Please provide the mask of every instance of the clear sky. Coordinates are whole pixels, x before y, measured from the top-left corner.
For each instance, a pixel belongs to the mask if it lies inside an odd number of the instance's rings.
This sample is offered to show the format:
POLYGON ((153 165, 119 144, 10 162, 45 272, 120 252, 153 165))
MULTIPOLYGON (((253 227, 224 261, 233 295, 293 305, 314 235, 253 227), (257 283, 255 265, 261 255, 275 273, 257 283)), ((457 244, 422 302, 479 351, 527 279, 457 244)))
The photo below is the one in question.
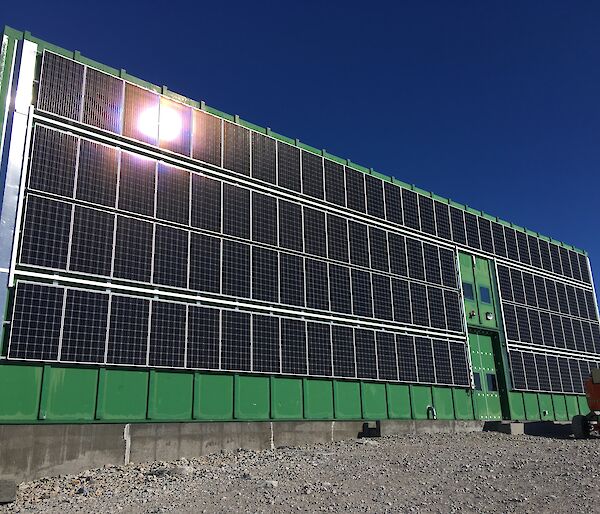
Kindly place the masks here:
POLYGON ((107 0, 100 2, 7 2, 0 12, 0 24, 31 31, 34 35, 135 75, 245 119, 431 191, 587 250, 596 269, 596 288, 600 280, 600 2, 513 1, 313 2, 304 1, 136 2, 107 0))

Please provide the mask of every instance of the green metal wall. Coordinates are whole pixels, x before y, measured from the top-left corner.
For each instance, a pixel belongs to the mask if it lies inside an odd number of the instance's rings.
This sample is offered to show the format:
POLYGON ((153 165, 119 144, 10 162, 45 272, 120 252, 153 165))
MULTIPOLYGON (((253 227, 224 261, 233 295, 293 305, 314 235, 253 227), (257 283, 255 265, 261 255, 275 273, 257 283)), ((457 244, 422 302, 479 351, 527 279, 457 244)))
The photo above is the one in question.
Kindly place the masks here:
MULTIPOLYGON (((155 371, 12 364, 0 364, 0 423, 176 421, 257 420, 329 420, 432 419, 431 407, 435 408, 437 419, 474 419, 471 391, 459 388, 324 379, 189 372, 155 371)), ((587 404, 583 396, 524 393, 511 392, 509 396, 511 417, 516 420, 554 420, 565 421, 582 412, 587 414, 587 404)))

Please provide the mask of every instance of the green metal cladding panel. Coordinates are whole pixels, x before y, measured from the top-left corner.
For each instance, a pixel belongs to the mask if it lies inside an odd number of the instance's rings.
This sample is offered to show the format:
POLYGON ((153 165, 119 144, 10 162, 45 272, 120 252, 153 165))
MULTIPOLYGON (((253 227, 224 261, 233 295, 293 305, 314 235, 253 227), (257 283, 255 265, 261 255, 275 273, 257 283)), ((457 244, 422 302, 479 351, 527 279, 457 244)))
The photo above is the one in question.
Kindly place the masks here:
POLYGON ((461 420, 470 420, 474 419, 474 415, 471 391, 467 389, 455 388, 452 391, 453 402, 455 414, 455 418, 461 420))
POLYGON ((384 383, 361 382, 361 394, 363 418, 380 420, 388 417, 387 410, 386 388, 384 383))
POLYGON ((193 385, 193 374, 189 373, 162 371, 150 371, 149 395, 148 408, 148 418, 154 420, 184 420, 191 419, 192 411, 193 385))
POLYGON ((579 414, 579 406, 578 401, 576 396, 570 395, 565 395, 565 399, 567 408, 568 418, 571 419, 575 416, 579 414))
POLYGON ((526 417, 525 408, 523 398, 523 393, 519 392, 509 392, 508 396, 510 411, 510 416, 512 420, 525 421, 526 417))
POLYGON ((432 387, 432 397, 437 419, 449 420, 455 418, 452 390, 447 387, 432 387))
POLYGON ((538 401, 538 397, 537 393, 523 393, 523 398, 525 409, 525 416, 528 421, 540 420, 540 410, 538 401))
POLYGON ((146 420, 148 397, 148 388, 149 372, 139 370, 130 370, 100 369, 99 373, 96 418, 100 420, 146 420))
POLYGON ((290 420, 303 418, 303 395, 302 378, 271 377, 271 417, 274 419, 288 419, 290 420))
POLYGON ((78 368, 65 368, 53 367, 46 365, 44 368, 39 418, 48 421, 92 421, 95 417, 98 376, 98 369, 78 368))
POLYGON ((430 419, 431 415, 428 409, 433 406, 431 387, 427 386, 422 386, 410 385, 411 398, 412 414, 413 419, 430 419))
POLYGON ((552 397, 550 394, 542 394, 538 394, 538 399, 540 410, 540 415, 541 419, 545 421, 554 420, 554 410, 553 406, 552 397))
POLYGON ((561 421, 565 421, 569 420, 566 404, 564 396, 560 395, 552 394, 553 407, 556 420, 561 421))
POLYGON ((253 420, 265 420, 270 418, 270 378, 267 376, 255 376, 235 375, 234 382, 234 416, 236 419, 253 420))
POLYGON ((218 374, 194 373, 194 396, 193 415, 194 419, 203 420, 229 420, 233 418, 234 379, 233 375, 218 374))
POLYGON ((331 380, 309 379, 303 379, 304 399, 304 417, 307 419, 333 419, 334 414, 333 401, 333 389, 331 380))
POLYGON ((43 372, 43 366, 17 365, 4 364, 0 366, 0 421, 32 421, 38 419, 39 403, 43 372))
POLYGON ((411 413, 410 390, 408 385, 398 384, 392 384, 388 383, 386 386, 388 414, 389 418, 394 419, 412 419, 411 413))
POLYGON ((361 396, 360 383, 352 381, 334 380, 333 385, 335 416, 336 419, 362 419, 361 396))
POLYGON ((590 411, 587 401, 586 397, 584 396, 578 396, 579 409, 581 414, 585 415, 589 413, 590 411))

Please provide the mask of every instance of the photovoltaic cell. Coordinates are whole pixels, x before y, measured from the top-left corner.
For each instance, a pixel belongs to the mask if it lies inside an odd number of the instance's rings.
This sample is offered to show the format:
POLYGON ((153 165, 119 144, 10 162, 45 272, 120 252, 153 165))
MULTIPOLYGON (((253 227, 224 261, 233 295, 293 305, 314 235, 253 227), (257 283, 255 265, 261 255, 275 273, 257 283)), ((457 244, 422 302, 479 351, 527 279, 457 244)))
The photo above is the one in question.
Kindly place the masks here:
POLYGON ((348 262, 349 258, 347 221, 345 218, 331 214, 327 214, 327 231, 328 251, 329 259, 345 262, 348 262))
POLYGON ((352 312, 351 297, 350 274, 348 267, 329 264, 330 298, 330 305, 331 311, 350 314, 352 312))
POLYGON ((481 245, 481 249, 486 252, 493 254, 494 250, 492 232, 492 225, 491 221, 481 217, 478 218, 481 245))
POLYGON ((16 288, 11 326, 10 341, 8 357, 14 359, 52 360, 56 360, 58 356, 61 322, 64 297, 64 288, 19 282, 16 288))
POLYGON ((352 287, 352 295, 353 311, 354 315, 364 317, 373 317, 372 291, 371 286, 371 276, 369 272, 353 269, 351 270, 352 287))
POLYGON ((432 341, 434 358, 435 362, 436 380, 437 383, 445 384, 449 385, 453 383, 450 355, 449 345, 448 341, 444 340, 435 339, 432 341))
POLYGON ((516 233, 517 243, 519 251, 520 261, 526 264, 531 264, 531 261, 529 249, 527 235, 522 232, 518 231, 516 233))
POLYGON ((408 276, 408 266, 407 262, 405 238, 398 234, 390 232, 388 234, 390 269, 393 274, 404 276, 408 276))
POLYGON ((186 306, 181 304, 166 302, 153 301, 151 312, 151 327, 149 353, 149 366, 183 367, 185 362, 186 328, 186 306))
POLYGON ((352 221, 348 221, 348 226, 349 242, 350 262, 355 265, 365 267, 370 267, 369 253, 368 227, 364 224, 352 221))
POLYGON ((412 323, 411 302, 408 282, 404 280, 392 279, 393 316, 395 321, 399 323, 409 324, 412 323))
POLYGON ((495 253, 502 257, 507 257, 507 250, 505 236, 503 226, 498 223, 494 222, 492 224, 492 233, 495 253))
POLYGON ((308 308, 321 310, 325 311, 329 311, 329 295, 328 276, 327 263, 321 260, 307 259, 305 261, 306 285, 306 305, 308 308))
POLYGON ((305 306, 305 282, 303 261, 302 257, 285 253, 280 253, 280 299, 281 303, 290 305, 305 306))
POLYGON ((374 273, 372 275, 373 299, 374 317, 378 319, 391 320, 393 319, 391 292, 391 285, 390 278, 387 276, 374 273))
POLYGON ((33 148, 31 156, 29 178, 29 188, 44 191, 71 198, 73 194, 78 145, 78 139, 72 135, 51 129, 37 124, 34 130, 33 148))
POLYGON ((515 261, 519 261, 519 255, 517 243, 516 233, 514 229, 505 226, 504 229, 505 241, 507 250, 507 254, 508 258, 515 261))
POLYGON ((417 382, 416 361, 414 339, 412 336, 397 334, 396 336, 397 352, 399 375, 399 380, 405 382, 417 382))
POLYGON ((232 171, 245 175, 250 175, 250 138, 249 131, 242 127, 226 121, 223 121, 224 140, 223 163, 223 167, 232 171))
POLYGON ((223 248, 222 293, 226 295, 249 298, 250 296, 250 246, 246 244, 227 240, 223 240, 223 248))
POLYGON ((440 258, 437 246, 432 245, 428 243, 423 243, 423 249, 426 281, 435 284, 441 284, 442 282, 440 262, 440 258))
POLYGON ((369 227, 370 254, 371 266, 374 269, 387 272, 389 271, 388 243, 387 238, 386 231, 380 229, 375 227, 369 227))
POLYGON ((450 207, 450 218, 452 231, 453 241, 463 245, 467 243, 466 237, 464 216, 462 211, 454 207, 450 207))
POLYGON ((509 353, 510 357, 510 362, 512 374, 513 387, 516 389, 520 389, 522 390, 527 389, 527 386, 525 378, 525 373, 522 356, 521 352, 511 350, 509 353))
MULTIPOLYGON (((421 326, 429 326, 430 323, 429 318, 428 300, 427 299, 426 286, 418 283, 412 282, 410 285, 410 292, 413 320, 414 323, 421 326)), ((446 291, 447 294, 449 291, 446 291)))
POLYGON ((191 152, 192 111, 192 108, 188 106, 161 96, 160 103, 159 130, 159 147, 173 152, 179 154, 189 157, 191 152))
POLYGON ((418 375, 418 381, 422 383, 435 383, 436 379, 435 374, 435 370, 433 358, 433 351, 431 339, 422 337, 415 337, 415 350, 418 375))
POLYGON ((442 280, 443 285, 447 287, 456 288, 457 286, 457 278, 455 256, 454 252, 451 251, 444 248, 439 248, 440 264, 442 280))
POLYGON ((437 236, 447 240, 451 240, 452 238, 450 220, 449 209, 448 205, 434 200, 435 210, 436 226, 437 236))
POLYGON ((273 184, 277 183, 277 170, 276 147, 276 141, 269 137, 260 134, 256 132, 252 132, 252 176, 259 180, 273 184))
POLYGON ((449 341, 450 350, 450 354, 454 384, 461 386, 466 386, 470 385, 470 374, 467 362, 466 348, 465 344, 449 341))
POLYGON ((428 306, 429 304, 430 323, 432 327, 442 330, 446 329, 445 311, 443 295, 443 290, 436 287, 427 286, 428 306))
POLYGON ((301 252, 303 250, 302 217, 302 207, 297 203, 279 199, 279 243, 281 247, 301 252))
POLYGON ((422 242, 408 237, 406 240, 407 251, 408 271, 409 277, 420 280, 425 280, 424 261, 423 255, 422 242))
POLYGON ((152 145, 156 145, 158 141, 159 111, 160 97, 158 94, 134 85, 130 83, 125 83, 125 90, 123 135, 152 145))
POLYGON ((464 213, 466 230, 467 239, 467 243, 470 247, 480 249, 480 243, 479 230, 478 225, 477 218, 474 214, 467 212, 464 213))

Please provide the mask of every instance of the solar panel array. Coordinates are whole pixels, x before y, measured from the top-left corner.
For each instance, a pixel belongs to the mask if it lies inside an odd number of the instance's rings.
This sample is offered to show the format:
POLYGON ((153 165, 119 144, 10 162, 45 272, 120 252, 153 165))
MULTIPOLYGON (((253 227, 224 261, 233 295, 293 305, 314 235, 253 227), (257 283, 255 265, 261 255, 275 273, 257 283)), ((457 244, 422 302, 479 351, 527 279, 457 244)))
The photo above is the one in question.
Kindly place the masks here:
POLYGON ((456 246, 475 250, 573 285, 583 291, 588 316, 591 285, 587 257, 571 250, 376 177, 195 108, 55 54, 44 51, 36 110, 48 119, 34 128, 18 268, 82 282, 62 289, 62 301, 56 287, 22 283, 17 289, 9 358, 282 373, 463 385, 469 385, 464 319, 456 266, 456 246), (43 316, 32 322, 30 287, 42 287, 43 316), (105 345, 86 350, 84 342, 102 323, 106 312, 105 345), (86 280, 121 287, 108 293, 75 291, 86 280), (76 305, 94 305, 95 318, 81 307, 78 327, 67 312, 76 305), (47 327, 47 337, 33 337, 36 323, 47 327))
POLYGON ((600 327, 594 295, 591 289, 509 266, 499 265, 497 269, 506 334, 509 346, 510 362, 514 387, 521 390, 576 393, 583 393, 583 381, 590 375, 590 369, 600 366, 600 327))

